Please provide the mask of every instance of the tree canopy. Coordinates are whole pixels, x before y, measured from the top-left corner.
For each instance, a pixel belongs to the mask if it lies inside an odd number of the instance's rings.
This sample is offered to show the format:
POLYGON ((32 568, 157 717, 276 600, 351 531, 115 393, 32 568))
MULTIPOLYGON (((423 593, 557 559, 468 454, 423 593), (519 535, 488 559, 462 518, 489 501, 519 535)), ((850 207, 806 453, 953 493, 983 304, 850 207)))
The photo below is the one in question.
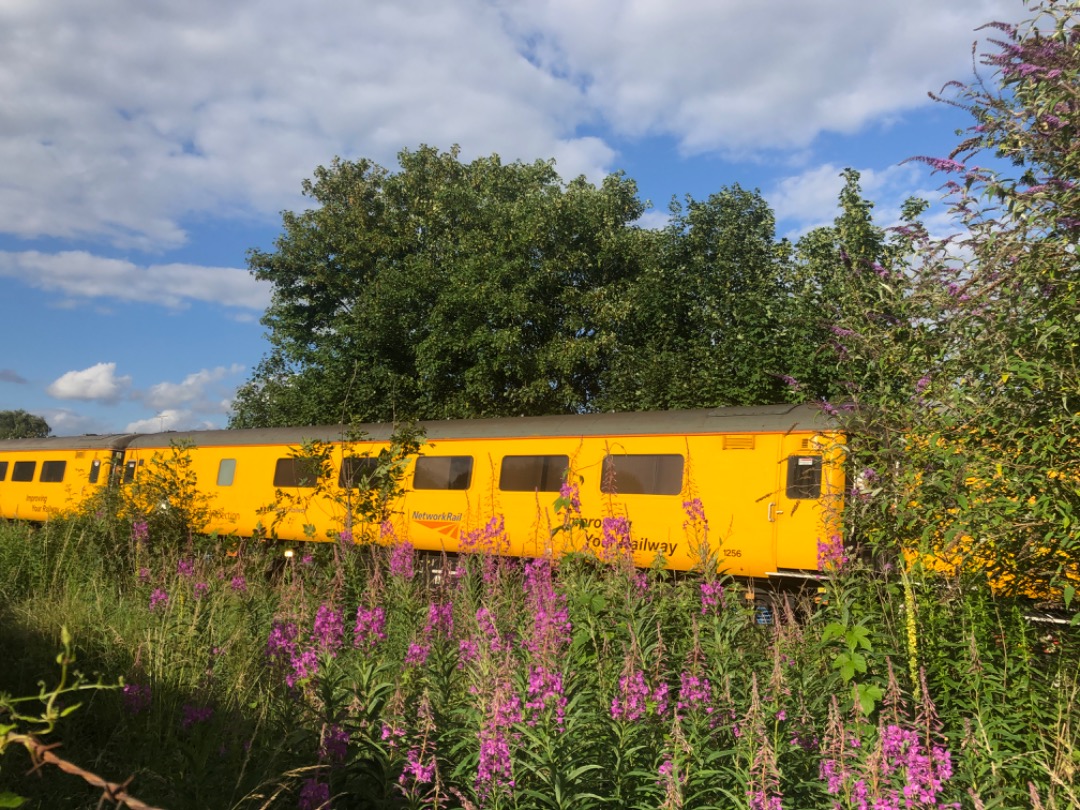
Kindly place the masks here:
POLYGON ((0 411, 0 439, 39 438, 43 438, 51 435, 51 429, 44 418, 21 410, 0 411))
POLYGON ((496 155, 463 163, 457 151, 401 151, 397 172, 368 161, 335 160, 303 185, 315 205, 302 213, 286 212, 274 251, 250 251, 249 267, 256 276, 273 284, 273 299, 264 319, 271 349, 237 397, 231 424, 236 427, 421 418, 435 419, 778 402, 793 396, 782 381, 818 327, 790 306, 792 261, 789 245, 775 242, 774 216, 760 195, 735 186, 673 208, 670 225, 660 233, 636 226, 644 210, 634 182, 622 174, 609 175, 597 187, 581 177, 564 184, 550 161, 503 163, 496 155), (777 331, 798 332, 800 348, 772 339, 777 331))

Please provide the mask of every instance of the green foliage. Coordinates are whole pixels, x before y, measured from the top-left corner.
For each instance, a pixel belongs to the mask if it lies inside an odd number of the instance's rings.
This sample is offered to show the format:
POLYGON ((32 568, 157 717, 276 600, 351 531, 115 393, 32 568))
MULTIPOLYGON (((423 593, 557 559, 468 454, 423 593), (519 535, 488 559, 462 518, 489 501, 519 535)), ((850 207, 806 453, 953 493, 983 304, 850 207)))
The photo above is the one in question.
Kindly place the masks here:
POLYGON ((633 182, 614 174, 596 188, 580 178, 564 185, 549 162, 503 164, 497 156, 461 163, 456 149, 446 154, 426 147, 399 153, 400 171, 393 173, 369 161, 335 161, 303 186, 317 207, 299 214, 287 212, 275 252, 252 251, 248 260, 253 274, 274 284, 274 299, 263 321, 269 330, 272 350, 237 397, 232 426, 392 420, 401 416, 435 418, 572 412, 589 406, 611 349, 619 289, 635 274, 637 231, 628 226, 643 212, 633 182))
POLYGON ((0 439, 43 438, 51 435, 51 429, 44 418, 27 412, 23 410, 6 410, 0 412, 0 439))
MULTIPOLYGON (((391 506, 405 491, 405 481, 409 466, 419 454, 425 441, 423 429, 411 424, 395 426, 388 446, 380 449, 376 456, 362 448, 367 433, 355 429, 345 430, 339 443, 314 440, 306 442, 289 454, 299 472, 297 488, 275 490, 275 501, 260 511, 272 517, 267 531, 273 538, 282 521, 295 513, 305 514, 317 502, 320 509, 332 508, 335 527, 327 530, 330 540, 347 539, 353 542, 371 541, 377 537, 377 529, 392 516, 391 506), (338 480, 338 466, 332 460, 340 450, 345 480, 338 480)), ((314 525, 306 524, 305 533, 313 540, 314 525)))

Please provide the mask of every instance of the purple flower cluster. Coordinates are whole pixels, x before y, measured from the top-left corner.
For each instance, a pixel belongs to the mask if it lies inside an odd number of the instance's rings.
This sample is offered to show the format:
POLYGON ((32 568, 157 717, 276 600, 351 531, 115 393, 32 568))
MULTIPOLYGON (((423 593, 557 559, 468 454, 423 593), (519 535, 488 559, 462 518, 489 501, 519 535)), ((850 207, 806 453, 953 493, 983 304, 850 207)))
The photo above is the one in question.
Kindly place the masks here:
POLYGON ((848 562, 848 557, 845 551, 842 537, 838 534, 834 534, 824 541, 819 539, 817 546, 817 563, 820 571, 840 571, 848 562))
POLYGON ((702 709, 710 715, 715 709, 712 705, 713 697, 712 687, 709 680, 684 670, 680 675, 680 686, 676 708, 678 712, 691 711, 702 709))
MULTIPOLYGON (((567 699, 564 692, 563 681, 561 672, 550 670, 543 666, 533 665, 529 668, 526 709, 535 712, 542 712, 549 708, 553 708, 556 725, 560 731, 564 728, 565 714, 567 699)), ((537 721, 535 716, 529 720, 529 725, 535 725, 537 721)))
POLYGON ((157 588, 152 592, 149 603, 149 610, 156 613, 159 607, 163 612, 167 607, 169 603, 169 594, 161 588, 157 588))
POLYGON ((405 665, 410 666, 424 666, 430 653, 430 645, 413 642, 409 646, 404 661, 405 665))
POLYGON ((188 578, 194 575, 194 562, 189 560, 179 560, 177 566, 177 572, 180 576, 188 578))
POLYGON ((581 507, 580 494, 578 485, 567 480, 563 482, 560 488, 560 498, 567 503, 567 516, 571 518, 581 515, 581 507))
POLYGON ((724 594, 724 588, 721 582, 717 581, 701 583, 700 587, 701 595, 701 615, 707 615, 713 609, 723 609, 725 605, 724 594))
POLYGON ((940 794, 953 772, 950 752, 942 746, 932 745, 928 754, 924 749, 920 735, 916 731, 894 724, 887 724, 880 729, 876 755, 870 757, 861 769, 853 766, 845 757, 823 758, 819 766, 819 777, 823 780, 830 795, 850 794, 856 810, 914 810, 918 808, 959 809, 960 804, 940 804, 940 794))
POLYGON ((349 733, 335 723, 324 726, 321 738, 319 753, 319 760, 336 767, 344 764, 346 759, 349 740, 349 733))
POLYGON ((657 715, 664 715, 668 706, 668 686, 665 682, 651 691, 641 670, 636 669, 619 679, 619 693, 612 700, 610 710, 613 719, 631 722, 638 720, 647 713, 651 702, 657 715))
POLYGON ((439 604, 430 603, 427 621, 424 631, 425 636, 429 637, 441 635, 447 638, 452 637, 454 624, 453 617, 453 608, 452 603, 439 604))
POLYGON ((381 607, 367 608, 362 605, 357 609, 353 644, 354 648, 374 648, 378 643, 386 638, 385 629, 385 610, 381 607))
POLYGON ((142 521, 132 522, 132 538, 137 543, 146 543, 148 540, 148 524, 142 521))
POLYGON ((149 685, 133 683, 126 683, 122 689, 122 698, 125 709, 132 715, 137 715, 149 708, 151 701, 151 690, 149 685))
POLYGON ((344 620, 341 612, 324 604, 319 606, 313 626, 311 639, 320 652, 327 653, 336 657, 337 651, 343 644, 344 632, 344 620))
POLYGON ((514 788, 510 742, 513 736, 512 727, 522 720, 520 700, 507 683, 499 683, 488 707, 488 716, 479 733, 480 750, 476 783, 477 791, 483 799, 501 788, 514 788))
POLYGON ((629 555, 632 551, 632 543, 630 533, 630 522, 624 517, 606 517, 602 520, 601 555, 603 559, 611 561, 629 555))
POLYGON ((405 580, 411 580, 414 576, 414 548, 411 543, 405 541, 394 544, 391 549, 389 568, 391 576, 405 580))
POLYGON ((238 575, 233 577, 230 583, 230 586, 233 591, 237 593, 246 593, 247 589, 247 585, 245 577, 242 575, 238 575))
POLYGON ((484 553, 494 555, 504 554, 509 549, 509 541, 506 535, 504 515, 497 515, 492 517, 482 529, 474 529, 466 532, 462 538, 460 547, 464 553, 484 553))
POLYGON ((433 783, 435 778, 436 764, 433 756, 425 763, 423 757, 423 749, 414 747, 406 753, 406 763, 399 777, 399 783, 402 787, 407 789, 415 785, 424 785, 433 783))
POLYGON ((305 781, 300 790, 298 805, 298 810, 324 810, 330 806, 330 789, 328 784, 320 781, 317 776, 305 781))
POLYGON ((537 559, 526 563, 524 583, 527 613, 532 617, 532 631, 525 643, 526 648, 536 655, 552 660, 558 657, 558 653, 571 640, 571 626, 565 596, 555 590, 551 563, 545 559, 537 559))
POLYGON ((184 729, 189 729, 196 725, 209 721, 213 715, 213 709, 208 706, 200 706, 188 703, 184 705, 182 711, 183 715, 180 726, 184 729))

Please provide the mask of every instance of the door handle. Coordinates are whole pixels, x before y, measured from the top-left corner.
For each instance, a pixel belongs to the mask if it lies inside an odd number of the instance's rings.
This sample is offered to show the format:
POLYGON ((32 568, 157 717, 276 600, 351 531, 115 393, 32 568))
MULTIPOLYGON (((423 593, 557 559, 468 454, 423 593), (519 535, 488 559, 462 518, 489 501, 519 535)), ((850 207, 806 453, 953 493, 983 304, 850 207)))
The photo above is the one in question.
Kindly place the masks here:
POLYGON ((775 515, 783 514, 783 510, 776 510, 776 502, 770 502, 768 505, 768 522, 775 522, 775 515))

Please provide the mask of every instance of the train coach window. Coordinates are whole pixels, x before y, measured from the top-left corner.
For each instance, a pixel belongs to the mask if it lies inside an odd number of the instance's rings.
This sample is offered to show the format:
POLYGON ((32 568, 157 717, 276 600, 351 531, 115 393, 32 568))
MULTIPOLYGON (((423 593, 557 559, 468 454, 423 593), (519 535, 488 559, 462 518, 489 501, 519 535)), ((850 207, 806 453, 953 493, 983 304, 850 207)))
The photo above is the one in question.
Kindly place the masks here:
POLYGON ((683 456, 674 454, 643 454, 639 455, 610 455, 605 458, 601 480, 601 491, 605 493, 624 494, 678 495, 681 491, 684 461, 683 456))
POLYGON ((33 482, 34 474, 36 467, 36 462, 32 461, 16 461, 13 468, 11 481, 16 482, 33 482))
POLYGON ((0 461, 0 482, 6 479, 8 467, 8 461, 0 461))
POLYGON ((317 486, 320 470, 319 463, 316 459, 291 457, 278 459, 276 463, 273 483, 274 487, 298 487, 313 488, 317 486))
POLYGON ((125 463, 123 482, 125 484, 130 483, 134 480, 138 462, 132 460, 125 463))
POLYGON ((439 490, 466 490, 470 487, 473 458, 469 456, 448 456, 438 457, 424 456, 417 459, 413 483, 414 489, 439 490))
POLYGON ((88 482, 95 485, 99 480, 101 468, 101 461, 95 458, 91 463, 88 479, 88 482))
POLYGON ((363 485, 368 489, 375 489, 376 487, 372 479, 378 467, 378 459, 369 457, 348 457, 343 460, 339 474, 339 486, 344 489, 359 488, 363 485))
POLYGON ((789 456, 788 462, 786 494, 789 499, 815 499, 820 497, 821 487, 821 456, 789 456))
POLYGON ((220 459, 217 477, 217 487, 223 487, 232 486, 234 481, 237 461, 231 458, 220 459))
POLYGON ((536 456, 507 456, 503 458, 500 473, 499 489, 503 491, 536 492, 559 492, 570 462, 567 455, 538 455, 536 456))
POLYGON ((65 474, 66 466, 66 461, 45 461, 42 465, 39 481, 57 483, 62 482, 65 474))

